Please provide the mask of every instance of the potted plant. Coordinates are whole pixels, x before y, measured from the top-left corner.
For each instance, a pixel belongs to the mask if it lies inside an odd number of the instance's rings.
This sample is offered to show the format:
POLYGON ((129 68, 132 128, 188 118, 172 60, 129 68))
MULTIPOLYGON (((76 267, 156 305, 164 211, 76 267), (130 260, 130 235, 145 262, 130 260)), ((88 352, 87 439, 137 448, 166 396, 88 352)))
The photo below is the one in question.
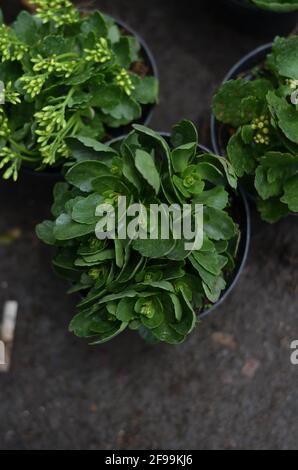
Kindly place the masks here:
POLYGON ((295 28, 298 18, 298 0, 219 0, 227 17, 236 24, 238 28, 242 30, 244 29, 255 34, 262 34, 267 33, 276 35, 279 34, 288 34, 295 28))
POLYGON ((55 271, 73 284, 69 292, 82 292, 77 314, 70 323, 70 331, 97 344, 106 342, 126 329, 137 330, 146 339, 153 342, 162 341, 173 344, 181 343, 195 327, 199 318, 212 310, 212 306, 219 304, 233 288, 240 274, 247 256, 250 231, 249 213, 244 195, 236 190, 237 182, 232 166, 223 158, 214 155, 198 144, 198 135, 195 126, 190 121, 182 121, 173 127, 171 135, 157 133, 144 126, 134 125, 134 130, 128 136, 118 139, 107 146, 86 140, 72 143, 77 163, 67 171, 64 183, 58 183, 54 189, 53 220, 37 225, 37 235, 44 242, 57 248, 53 263, 55 271), (185 208, 191 225, 196 225, 193 235, 196 243, 186 244, 186 236, 180 225, 186 221, 185 208), (197 206, 204 206, 204 222, 197 227, 197 206), (161 214, 167 215, 167 207, 175 211, 167 226, 161 214), (157 205, 161 218, 152 218, 151 213, 157 205), (130 210, 137 205, 137 224, 130 210), (130 234, 131 222, 136 232, 130 234), (122 206, 124 197, 126 206, 122 206))
POLYGON ((244 59, 233 69, 214 97, 213 102, 212 137, 214 149, 227 154, 228 159, 234 167, 235 172, 256 202, 263 219, 272 223, 289 214, 298 212, 298 115, 297 111, 298 81, 298 36, 286 38, 277 38, 272 45, 259 48, 244 59))
POLYGON ((60 166, 71 157, 67 145, 68 138, 78 135, 104 141, 125 131, 132 122, 148 123, 154 106, 158 98, 158 83, 155 63, 146 45, 126 27, 119 26, 112 18, 103 15, 98 11, 88 14, 81 13, 69 0, 41 0, 33 3, 38 5, 35 15, 23 10, 11 27, 1 22, 0 41, 0 78, 5 87, 3 99, 4 103, 0 108, 1 117, 0 162, 4 179, 12 178, 17 179, 20 168, 24 166, 38 170, 60 166))

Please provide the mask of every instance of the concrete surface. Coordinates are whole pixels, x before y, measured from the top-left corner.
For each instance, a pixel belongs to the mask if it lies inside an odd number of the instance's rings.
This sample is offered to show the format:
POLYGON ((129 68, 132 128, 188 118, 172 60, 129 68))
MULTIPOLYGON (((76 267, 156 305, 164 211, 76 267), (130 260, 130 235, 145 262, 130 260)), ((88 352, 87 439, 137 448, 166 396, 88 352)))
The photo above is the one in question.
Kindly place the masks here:
MULTIPOLYGON (((76 298, 65 296, 65 284, 53 275, 50 268, 50 250, 38 242, 34 235, 34 224, 47 217, 51 196, 51 182, 38 178, 25 177, 18 185, 0 183, 0 235, 19 227, 19 237, 11 246, 0 246, 0 307, 6 300, 17 299, 20 305, 11 373, 0 375, 0 449, 298 449, 298 367, 290 364, 290 342, 298 337, 298 248, 297 241, 298 219, 291 217, 273 227, 263 224, 253 212, 253 238, 248 264, 236 289, 220 310, 205 320, 185 344, 178 347, 145 345, 135 334, 127 334, 100 348, 91 348, 67 332, 67 325, 74 311, 76 298)), ((182 116, 200 122, 205 144, 212 93, 230 66, 243 54, 271 38, 251 36, 236 32, 201 2, 181 2, 153 0, 103 0, 96 3, 106 11, 128 22, 146 38, 157 59, 161 77, 161 101, 152 124, 154 128, 166 130, 182 116)))

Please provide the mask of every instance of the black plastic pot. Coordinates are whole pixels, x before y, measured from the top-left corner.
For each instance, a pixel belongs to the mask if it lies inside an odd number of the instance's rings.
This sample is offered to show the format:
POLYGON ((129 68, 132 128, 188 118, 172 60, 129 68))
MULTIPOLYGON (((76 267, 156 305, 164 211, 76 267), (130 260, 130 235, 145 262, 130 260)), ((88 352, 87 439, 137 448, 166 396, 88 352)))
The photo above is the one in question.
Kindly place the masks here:
MULTIPOLYGON (((205 317, 214 312, 217 308, 223 304, 235 287, 244 269, 248 256, 251 237, 251 219, 249 206, 245 192, 239 186, 237 194, 231 192, 233 198, 232 211, 234 220, 236 220, 239 225, 241 232, 241 236, 235 270, 230 274, 226 280, 228 285, 218 301, 210 307, 201 312, 198 313, 198 318, 200 319, 205 317)), ((112 140, 107 144, 112 145, 123 140, 125 136, 121 136, 112 140)), ((213 153, 206 146, 199 145, 200 150, 207 153, 213 153)), ((159 132, 160 135, 168 139, 169 139, 170 134, 165 132, 159 132)))
POLYGON ((275 35, 287 35, 294 29, 298 21, 298 11, 290 12, 283 12, 279 13, 266 10, 259 8, 248 0, 215 0, 219 5, 220 11, 236 28, 242 31, 244 30, 252 33, 258 35, 270 34, 275 35))
MULTIPOLYGON (((272 47, 272 43, 269 43, 259 47, 243 57, 241 60, 234 65, 223 79, 222 83, 231 80, 241 77, 249 76, 253 68, 263 63, 266 58, 267 54, 270 53, 272 47)), ((226 155, 226 150, 227 144, 230 136, 227 129, 226 125, 217 121, 214 115, 212 115, 211 120, 211 135, 212 145, 214 150, 216 154, 221 155, 226 155)))

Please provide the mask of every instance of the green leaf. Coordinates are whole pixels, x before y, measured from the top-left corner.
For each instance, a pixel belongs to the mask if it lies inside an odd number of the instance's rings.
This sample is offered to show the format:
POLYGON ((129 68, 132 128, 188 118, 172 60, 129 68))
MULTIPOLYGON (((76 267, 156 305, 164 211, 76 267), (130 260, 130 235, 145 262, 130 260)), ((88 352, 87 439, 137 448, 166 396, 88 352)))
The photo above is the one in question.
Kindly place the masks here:
POLYGON ((282 191, 282 185, 281 181, 277 181, 271 182, 268 181, 267 173, 266 169, 262 166, 261 165, 257 167, 255 177, 255 186, 259 195, 260 195, 263 200, 269 199, 270 197, 275 196, 281 195, 282 191))
POLYGON ((196 153, 197 148, 197 144, 196 142, 184 144, 180 146, 175 148, 172 152, 171 155, 173 167, 175 172, 179 173, 183 173, 186 169, 189 163, 195 155, 196 153))
POLYGON ((84 192, 90 192, 92 189, 92 184, 94 180, 100 176, 109 176, 110 172, 109 168, 104 163, 97 161, 84 161, 76 164, 68 171, 65 177, 68 182, 78 188, 84 192))
POLYGON ((235 128, 249 123, 260 114, 262 113, 268 91, 272 89, 271 83, 265 79, 257 79, 250 81, 243 79, 229 80, 223 84, 213 99, 212 108, 217 120, 230 125, 235 128))
POLYGON ((150 141, 153 150, 156 147, 162 150, 166 159, 166 161, 168 164, 170 174, 171 174, 170 167, 171 160, 170 157, 170 150, 169 146, 167 142, 161 135, 154 131, 142 125, 136 124, 134 124, 133 127, 137 132, 139 137, 149 144, 150 141))
POLYGON ((257 203, 257 207, 260 213, 263 220, 269 223, 275 223, 289 214, 289 210, 287 205, 283 204, 279 199, 275 198, 270 199, 265 201, 259 198, 258 197, 257 203))
POLYGON ((75 138, 80 142, 86 147, 93 149, 96 153, 98 157, 99 158, 104 157, 108 155, 109 157, 111 156, 113 157, 117 155, 117 152, 111 147, 107 145, 97 141, 96 140, 89 137, 85 137, 79 135, 75 138))
MULTIPOLYGON (((272 53, 270 58, 273 59, 276 68, 279 74, 286 77, 298 80, 298 56, 297 52, 298 44, 298 36, 293 36, 287 38, 277 37, 273 44, 272 53)), ((296 0, 295 0, 293 8, 297 9, 297 4, 296 0)), ((286 4, 290 4, 289 0, 286 4)))
POLYGON ((90 266, 98 264, 105 261, 110 260, 115 258, 115 253, 113 249, 106 249, 90 255, 83 256, 83 257, 76 260, 75 263, 76 266, 90 266))
POLYGON ((75 254, 74 250, 70 248, 67 247, 62 250, 61 247, 58 252, 55 257, 54 257, 52 262, 55 267, 63 268, 65 270, 69 270, 76 271, 76 267, 74 266, 75 254))
POLYGON ((101 85, 97 85, 93 87, 95 88, 91 87, 91 91, 93 95, 93 99, 91 101, 91 106, 102 108, 105 113, 108 113, 118 105, 122 93, 120 88, 116 85, 112 84, 107 84, 101 85))
POLYGON ((54 235, 57 240, 68 240, 83 236, 94 232, 95 228, 93 225, 83 225, 73 221, 70 216, 71 215, 66 214, 62 214, 57 218, 54 230, 54 235))
POLYGON ((198 251, 193 253, 193 256, 196 261, 208 272, 217 276, 220 275, 223 269, 226 265, 228 261, 228 259, 224 256, 217 254, 219 253, 213 252, 202 252, 198 251))
MULTIPOLYGON (((98 160, 99 156, 98 153, 96 151, 91 148, 87 147, 81 143, 78 139, 74 138, 67 138, 66 141, 68 148, 70 149, 73 160, 77 162, 94 160, 98 160)), ((108 158, 111 159, 112 157, 113 156, 108 154, 108 158)), ((100 156, 102 159, 105 154, 103 154, 100 156)), ((104 159, 104 160, 106 164, 106 159, 104 159)))
POLYGON ((55 226, 54 222, 50 221, 45 221, 42 223, 37 225, 36 228, 36 233, 37 237, 45 243, 49 245, 54 245, 56 241, 56 238, 54 234, 54 226, 55 226))
POLYGON ((118 239, 115 239, 114 242, 115 246, 115 250, 116 264, 119 268, 122 268, 124 263, 124 249, 122 243, 122 241, 118 239))
POLYGON ((270 182, 281 181, 285 182, 289 178, 295 175, 298 171, 298 155, 293 155, 289 153, 278 152, 274 151, 270 151, 265 154, 260 160, 260 164, 267 172, 268 181, 270 182))
POLYGON ((107 320, 105 316, 100 312, 96 313, 91 316, 85 312, 81 312, 73 318, 71 322, 69 327, 69 331, 74 333, 77 337, 93 337, 97 339, 91 344, 95 345, 98 344, 102 344, 110 340, 122 332, 127 327, 127 323, 118 321, 114 322, 107 320))
POLYGON ((120 334, 127 328, 128 324, 124 322, 123 322, 118 326, 114 326, 113 328, 110 332, 101 334, 97 340, 91 343, 91 345, 96 345, 103 344, 109 341, 114 338, 120 334))
POLYGON ((16 20, 13 24, 13 28, 19 40, 31 46, 35 45, 39 38, 38 30, 36 21, 34 16, 25 11, 21 11, 16 20))
POLYGON ((203 288, 207 297, 210 301, 214 303, 218 301, 220 297, 223 290, 225 289, 226 285, 225 281, 222 276, 213 275, 202 267, 195 259, 192 255, 190 258, 191 262, 200 275, 203 281, 203 288))
POLYGON ((103 202, 102 196, 96 194, 92 194, 86 198, 80 200, 74 204, 72 211, 72 219, 76 222, 83 224, 96 224, 98 217, 95 216, 97 206, 103 202))
POLYGON ((203 154, 200 156, 200 160, 213 165, 214 166, 215 166, 221 173, 223 169, 226 179, 231 187, 235 189, 237 188, 238 182, 236 174, 234 168, 230 162, 224 157, 222 157, 209 153, 207 154, 203 154))
POLYGON ((171 135, 171 142, 174 148, 191 143, 195 143, 198 144, 198 132, 195 126, 191 121, 187 120, 182 120, 173 127, 171 135))
POLYGON ((120 34, 119 27, 115 24, 112 23, 107 25, 108 29, 108 32, 107 37, 112 44, 114 44, 119 41, 120 37, 120 34))
POLYGON ((260 8, 278 13, 293 12, 297 10, 298 10, 298 7, 297 0, 251 0, 260 8))
POLYGON ((150 240, 152 239, 143 240, 139 239, 134 241, 132 245, 134 249, 139 252, 142 256, 150 258, 159 258, 163 257, 167 255, 172 251, 175 246, 175 240, 150 240))
POLYGON ((221 210, 216 209, 212 207, 205 207, 204 210, 204 231, 209 238, 213 240, 227 240, 232 238, 235 234, 235 225, 231 217, 225 212, 221 210))
POLYGON ((141 338, 147 343, 151 345, 153 345, 159 343, 159 340, 153 335, 152 331, 148 329, 143 325, 139 325, 138 322, 133 321, 129 326, 131 329, 137 329, 141 338), (132 327, 133 324, 133 328, 132 327))
POLYGON ((201 178, 202 179, 207 181, 213 185, 222 185, 226 184, 226 179, 224 176, 223 172, 218 169, 214 164, 207 162, 201 162, 203 163, 198 163, 196 166, 196 170, 198 174, 201 178))
POLYGON ((113 50, 116 56, 116 60, 118 64, 122 67, 129 69, 130 66, 133 61, 133 57, 131 49, 130 44, 129 38, 124 36, 120 38, 118 42, 114 44, 113 50))
POLYGON ((136 314, 134 310, 135 300, 134 298, 124 298, 123 300, 122 298, 118 304, 116 314, 117 319, 124 322, 129 322, 135 318, 136 314))
POLYGON ((140 118, 142 113, 142 110, 140 106, 134 99, 130 97, 124 92, 122 92, 116 105, 112 107, 102 109, 104 113, 105 113, 113 118, 113 120, 109 120, 108 117, 105 118, 108 124, 112 127, 119 127, 120 125, 124 125, 136 120, 140 118))
POLYGON ((41 54, 45 57, 49 57, 53 55, 60 55, 68 53, 74 48, 74 44, 72 38, 66 38, 61 35, 51 35, 44 38, 40 46, 40 50, 41 54))
POLYGON ((167 254, 167 258, 171 259, 169 260, 180 261, 185 260, 188 256, 190 252, 190 250, 186 250, 185 247, 185 240, 177 240, 176 239, 174 248, 167 254))
POLYGON ((100 38, 101 37, 107 37, 108 31, 107 25, 105 20, 103 16, 99 11, 95 11, 94 13, 87 15, 82 23, 81 27, 81 31, 87 36, 89 33, 93 33, 96 37, 100 38))
POLYGON ((285 203, 289 207, 290 211, 297 212, 298 212, 298 175, 297 175, 285 182, 284 191, 284 195, 281 199, 281 202, 285 203))
POLYGON ((272 111, 275 115, 277 119, 279 126, 289 140, 293 142, 298 143, 298 114, 296 108, 293 104, 289 104, 286 99, 278 96, 275 92, 270 92, 267 96, 268 103, 272 111))
POLYGON ((227 206, 229 198, 229 194, 228 193, 224 188, 225 187, 220 185, 209 190, 204 191, 200 194, 195 196, 194 201, 194 202, 198 204, 202 204, 209 207, 213 207, 217 209, 223 209, 227 206))
POLYGON ((105 304, 108 302, 118 300, 124 298, 135 298, 138 296, 138 292, 134 290, 124 290, 124 291, 113 294, 110 294, 103 297, 98 301, 98 304, 105 304))
POLYGON ((177 295, 173 294, 170 294, 170 298, 173 304, 174 308, 175 316, 176 320, 180 322, 182 318, 183 313, 181 304, 179 299, 177 295))
POLYGON ((246 145, 243 141, 241 137, 241 129, 231 138, 229 142, 227 147, 228 157, 234 168, 236 173, 239 178, 243 177, 246 174, 253 175, 257 164, 257 162, 255 159, 255 151, 251 145, 246 145))
POLYGON ((70 108, 74 108, 74 107, 78 108, 83 107, 90 101, 92 95, 83 91, 76 91, 71 97, 68 102, 68 107, 70 108))
POLYGON ((155 289, 161 290, 165 290, 171 292, 175 291, 174 290, 173 285, 169 282, 164 280, 160 280, 158 281, 144 282, 140 284, 143 286, 149 286, 155 289))
POLYGON ((153 334, 159 341, 163 341, 170 344, 178 344, 183 342, 185 338, 186 337, 176 332, 175 329, 165 322, 158 326, 158 327, 151 330, 153 334))
POLYGON ((157 102, 159 93, 159 84, 158 80, 154 77, 147 76, 138 81, 133 92, 133 96, 136 101, 142 104, 153 104, 157 102))
POLYGON ((124 177, 140 192, 141 192, 142 187, 142 183, 141 178, 135 166, 133 153, 132 152, 129 146, 124 142, 121 149, 122 150, 123 164, 123 169, 122 169, 124 177))
POLYGON ((156 194, 158 194, 160 187, 161 182, 159 173, 157 170, 153 157, 148 153, 141 149, 137 149, 135 157, 135 164, 137 169, 142 176, 155 191, 156 194))
POLYGON ((184 337, 193 331, 197 323, 196 314, 183 289, 181 290, 182 296, 178 297, 181 304, 182 312, 182 316, 180 320, 173 323, 171 323, 171 327, 179 334, 183 335, 184 337))
POLYGON ((67 183, 59 182, 54 187, 53 193, 54 197, 54 202, 51 208, 51 211, 54 217, 58 217, 64 210, 65 206, 66 203, 73 198, 72 192, 69 190, 69 186, 67 183))
POLYGON ((119 193, 128 195, 130 191, 129 190, 127 186, 117 177, 109 175, 105 176, 105 175, 95 178, 92 182, 92 188, 99 193, 103 195, 106 191, 119 192, 119 193))
POLYGON ((136 303, 134 308, 136 312, 140 315, 140 319, 143 324, 146 328, 152 329, 158 327, 164 320, 164 311, 163 306, 160 300, 157 296, 153 297, 149 296, 146 298, 139 298, 136 303), (146 314, 143 310, 144 308, 147 309, 146 314))
POLYGON ((244 144, 252 144, 254 136, 254 130, 252 126, 253 125, 244 125, 241 129, 241 138, 244 144))

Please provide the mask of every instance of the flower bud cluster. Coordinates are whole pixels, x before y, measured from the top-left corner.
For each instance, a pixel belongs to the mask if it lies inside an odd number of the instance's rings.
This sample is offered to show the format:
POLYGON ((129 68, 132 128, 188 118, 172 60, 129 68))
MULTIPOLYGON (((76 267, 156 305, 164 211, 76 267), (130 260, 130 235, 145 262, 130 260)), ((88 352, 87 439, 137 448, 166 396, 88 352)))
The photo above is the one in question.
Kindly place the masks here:
POLYGON ((254 142, 258 144, 267 145, 271 144, 270 143, 270 139, 269 134, 270 132, 269 127, 270 123, 268 118, 264 115, 263 115, 258 118, 255 118, 252 122, 252 129, 256 131, 254 138, 254 142))
POLYGON ((135 89, 135 86, 134 86, 131 78, 129 72, 125 69, 123 68, 117 75, 116 77, 116 81, 119 86, 124 89, 125 93, 129 96, 131 95, 133 90, 135 89))
POLYGON ((0 53, 2 62, 11 61, 18 61, 22 60, 26 52, 28 52, 29 48, 28 46, 20 41, 12 31, 11 28, 5 25, 0 25, 0 53))
POLYGON ((47 58, 44 58, 40 55, 38 55, 30 60, 34 63, 33 70, 35 72, 42 72, 50 74, 52 73, 61 74, 66 78, 68 78, 73 74, 76 69, 77 65, 77 60, 61 61, 59 60, 59 56, 53 55, 47 58))
POLYGON ((93 49, 84 49, 85 54, 86 52, 85 60, 89 62, 93 62, 103 64, 111 60, 113 56, 113 53, 109 47, 108 44, 107 40, 104 38, 100 38, 93 49))
POLYGON ((18 168, 19 156, 18 154, 7 147, 3 147, 0 151, 0 169, 4 168, 5 165, 9 164, 3 175, 3 179, 7 180, 12 177, 14 181, 16 181, 18 176, 18 168))
POLYGON ((45 83, 49 75, 45 74, 35 76, 25 75, 19 79, 23 84, 23 88, 26 92, 31 98, 34 98, 40 94, 45 83))
POLYGON ((6 116, 3 109, 1 107, 0 109, 0 137, 4 138, 8 138, 11 133, 9 126, 8 118, 6 116))
POLYGON ((43 23, 47 23, 52 21, 58 26, 62 26, 79 22, 79 13, 78 11, 70 0, 30 0, 30 4, 37 5, 36 15, 41 19, 43 23))
POLYGON ((63 157, 67 158, 69 155, 69 151, 64 141, 56 143, 55 138, 58 133, 66 127, 67 123, 65 119, 65 112, 64 103, 55 106, 49 105, 45 107, 39 112, 35 113, 35 117, 37 122, 38 128, 35 132, 38 137, 37 141, 40 146, 40 151, 45 164, 54 164, 56 157, 56 153, 63 157))

